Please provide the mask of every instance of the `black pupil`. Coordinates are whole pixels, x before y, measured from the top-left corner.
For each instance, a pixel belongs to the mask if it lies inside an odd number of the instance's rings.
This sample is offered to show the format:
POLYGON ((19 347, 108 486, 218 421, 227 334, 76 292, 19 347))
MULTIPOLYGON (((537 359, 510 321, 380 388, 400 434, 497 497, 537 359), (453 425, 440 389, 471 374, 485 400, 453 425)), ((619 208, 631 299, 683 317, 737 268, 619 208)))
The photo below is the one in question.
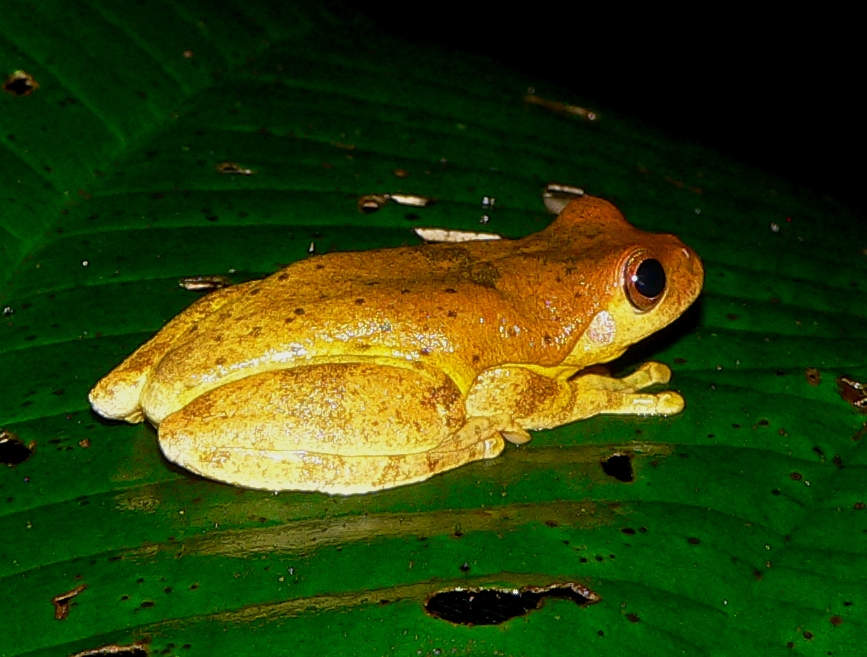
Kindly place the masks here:
POLYGON ((645 297, 651 299, 659 295, 664 291, 666 284, 666 277, 664 269, 660 262, 655 259, 650 258, 643 261, 636 270, 633 280, 637 291, 645 297))

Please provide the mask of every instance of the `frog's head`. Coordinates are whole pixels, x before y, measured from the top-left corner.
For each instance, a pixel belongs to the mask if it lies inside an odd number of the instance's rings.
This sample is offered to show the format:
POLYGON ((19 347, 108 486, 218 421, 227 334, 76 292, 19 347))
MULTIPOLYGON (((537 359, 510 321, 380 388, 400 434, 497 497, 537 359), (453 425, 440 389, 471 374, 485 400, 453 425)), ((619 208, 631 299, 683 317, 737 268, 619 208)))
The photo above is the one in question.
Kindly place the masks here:
POLYGON ((614 359, 620 355, 630 346, 665 327, 682 315, 698 296, 702 288, 704 274, 702 264, 696 253, 673 235, 648 233, 632 227, 614 206, 604 200, 592 197, 582 197, 569 204, 549 228, 563 244, 568 243, 570 252, 580 253, 582 262, 592 261, 592 271, 583 272, 579 283, 593 299, 582 307, 580 337, 564 363, 581 367, 614 359))

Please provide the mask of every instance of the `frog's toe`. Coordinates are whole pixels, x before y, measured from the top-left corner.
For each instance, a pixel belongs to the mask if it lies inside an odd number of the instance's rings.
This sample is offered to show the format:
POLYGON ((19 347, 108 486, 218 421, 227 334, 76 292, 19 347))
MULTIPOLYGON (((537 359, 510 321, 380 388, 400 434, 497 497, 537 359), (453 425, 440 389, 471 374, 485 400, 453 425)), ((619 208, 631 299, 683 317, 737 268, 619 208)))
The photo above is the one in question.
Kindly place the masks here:
POLYGON ((656 395, 656 413, 660 415, 674 415, 679 413, 685 408, 685 402, 683 397, 678 393, 671 391, 665 391, 656 395))
POLYGON ((656 384, 666 384, 670 381, 672 373, 670 367, 662 363, 651 361, 640 366, 637 370, 620 380, 624 389, 641 390, 656 384))

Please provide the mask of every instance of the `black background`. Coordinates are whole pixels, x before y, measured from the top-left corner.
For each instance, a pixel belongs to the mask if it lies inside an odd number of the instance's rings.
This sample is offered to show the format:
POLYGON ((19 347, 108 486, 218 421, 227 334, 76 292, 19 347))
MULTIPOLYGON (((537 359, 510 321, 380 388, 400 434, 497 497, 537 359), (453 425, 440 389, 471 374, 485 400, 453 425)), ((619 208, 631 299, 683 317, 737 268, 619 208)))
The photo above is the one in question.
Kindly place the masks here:
POLYGON ((864 215, 867 207, 863 194, 864 118, 860 99, 865 83, 863 36, 858 32, 854 15, 829 15, 823 7, 813 7, 815 13, 785 14, 755 7, 753 13, 727 5, 715 12, 704 7, 670 11, 654 7, 638 9, 587 4, 555 9, 546 4, 486 10, 450 0, 437 3, 381 7, 376 3, 358 2, 353 5, 376 23, 376 28, 416 42, 432 42, 451 49, 483 54, 532 77, 574 89, 586 103, 633 117, 678 139, 700 142, 738 160, 782 176, 799 186, 827 194, 864 215))

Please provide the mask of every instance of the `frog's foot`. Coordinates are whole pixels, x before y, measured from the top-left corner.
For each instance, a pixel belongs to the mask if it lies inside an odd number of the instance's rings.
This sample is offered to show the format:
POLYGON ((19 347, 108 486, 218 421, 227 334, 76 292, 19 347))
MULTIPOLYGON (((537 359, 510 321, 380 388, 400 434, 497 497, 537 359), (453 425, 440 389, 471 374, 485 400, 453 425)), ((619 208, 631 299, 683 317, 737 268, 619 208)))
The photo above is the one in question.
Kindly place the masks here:
POLYGON ((248 488, 315 491, 347 495, 379 490, 425 480, 439 473, 476 460, 496 457, 505 446, 500 432, 519 428, 496 418, 465 418, 461 393, 442 372, 370 364, 334 363, 261 373, 211 390, 164 420, 159 427, 160 446, 168 460, 205 477, 248 488))
POLYGON ((574 391, 575 399, 584 401, 580 406, 593 413, 653 415, 672 415, 681 412, 685 406, 682 395, 672 391, 665 391, 653 394, 640 392, 653 385, 669 383, 672 373, 668 366, 657 362, 648 362, 639 367, 636 371, 620 379, 594 374, 578 375, 569 382, 574 391))
POLYGON ((556 378, 519 366, 495 368, 482 373, 476 380, 468 395, 466 405, 469 415, 494 416, 501 408, 511 408, 517 423, 525 429, 550 428, 601 414, 669 415, 679 413, 684 407, 684 399, 677 392, 644 393, 644 389, 652 385, 668 383, 671 373, 668 366, 650 361, 631 374, 621 379, 593 373, 581 374, 567 380, 556 378))

